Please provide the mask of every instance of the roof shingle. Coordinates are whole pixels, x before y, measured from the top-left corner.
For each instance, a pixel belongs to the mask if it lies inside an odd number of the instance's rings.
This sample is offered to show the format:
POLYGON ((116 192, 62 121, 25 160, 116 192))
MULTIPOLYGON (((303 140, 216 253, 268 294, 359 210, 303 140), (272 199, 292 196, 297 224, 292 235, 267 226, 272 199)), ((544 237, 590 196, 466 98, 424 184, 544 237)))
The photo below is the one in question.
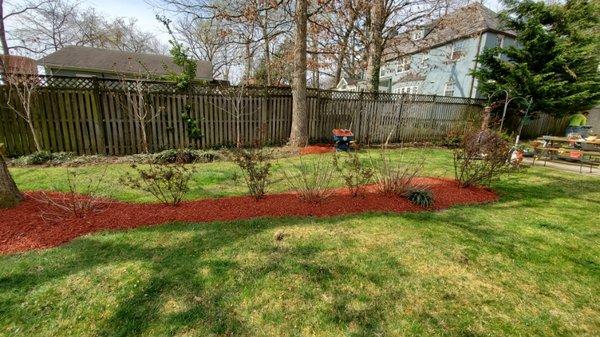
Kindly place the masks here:
MULTIPOLYGON (((38 60, 38 65, 69 69, 79 69, 92 70, 101 72, 130 74, 147 73, 158 76, 167 74, 171 72, 180 72, 181 68, 173 63, 172 58, 165 55, 134 53, 115 50, 76 46, 67 46, 38 60)), ((197 61, 196 79, 201 79, 212 80, 212 64, 207 61, 197 61)))

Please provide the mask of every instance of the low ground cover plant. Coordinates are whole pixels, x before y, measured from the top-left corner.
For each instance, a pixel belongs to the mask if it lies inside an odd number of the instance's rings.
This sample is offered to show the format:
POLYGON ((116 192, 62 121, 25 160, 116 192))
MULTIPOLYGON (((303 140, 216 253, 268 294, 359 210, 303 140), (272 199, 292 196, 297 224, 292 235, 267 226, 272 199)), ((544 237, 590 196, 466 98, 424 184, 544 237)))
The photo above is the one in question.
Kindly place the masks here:
POLYGON ((23 156, 13 160, 12 164, 21 166, 28 165, 59 165, 67 162, 75 157, 75 154, 67 152, 58 152, 54 153, 49 151, 38 151, 31 154, 23 156))
POLYGON ((181 149, 180 149, 170 149, 154 154, 152 162, 159 164, 170 163, 204 163, 211 162, 222 159, 222 155, 218 151, 210 150, 181 149))
POLYGON ((271 152, 263 148, 256 146, 257 147, 241 148, 235 148, 230 151, 230 154, 233 160, 239 167, 242 170, 245 182, 247 186, 249 195, 258 200, 265 196, 267 187, 270 182, 271 168, 272 166, 270 162, 272 158, 271 152))
POLYGON ((152 195, 161 202, 167 204, 174 206, 179 204, 189 190, 189 182, 195 170, 182 164, 151 164, 144 166, 133 164, 131 166, 135 173, 133 174, 127 173, 120 178, 120 182, 131 188, 144 191, 152 195))
POLYGON ((492 181, 504 174, 511 172, 514 168, 510 161, 510 147, 509 143, 503 135, 498 132, 488 129, 467 132, 463 138, 460 145, 453 153, 455 177, 461 187, 467 187, 477 185, 490 185, 492 181))
POLYGON ((284 171, 285 180, 290 189, 296 192, 301 199, 307 202, 318 203, 323 201, 332 195, 332 185, 334 173, 334 167, 332 162, 327 160, 319 160, 307 162, 301 159, 299 164, 293 165, 293 169, 288 172, 284 171))
POLYGON ((333 166, 337 172, 342 178, 348 190, 353 197, 357 197, 361 192, 365 185, 369 183, 374 176, 374 172, 373 168, 364 164, 360 159, 358 153, 354 152, 349 152, 346 154, 342 154, 334 153, 333 158, 333 166))

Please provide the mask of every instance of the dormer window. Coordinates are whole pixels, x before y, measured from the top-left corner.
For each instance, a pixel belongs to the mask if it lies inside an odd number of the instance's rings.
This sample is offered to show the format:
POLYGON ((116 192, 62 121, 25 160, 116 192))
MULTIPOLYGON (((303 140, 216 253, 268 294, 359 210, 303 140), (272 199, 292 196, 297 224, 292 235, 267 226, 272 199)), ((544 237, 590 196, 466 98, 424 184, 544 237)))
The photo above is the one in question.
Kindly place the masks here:
POLYGON ((424 31, 421 29, 420 29, 412 32, 412 40, 415 41, 422 39, 424 35, 424 31))

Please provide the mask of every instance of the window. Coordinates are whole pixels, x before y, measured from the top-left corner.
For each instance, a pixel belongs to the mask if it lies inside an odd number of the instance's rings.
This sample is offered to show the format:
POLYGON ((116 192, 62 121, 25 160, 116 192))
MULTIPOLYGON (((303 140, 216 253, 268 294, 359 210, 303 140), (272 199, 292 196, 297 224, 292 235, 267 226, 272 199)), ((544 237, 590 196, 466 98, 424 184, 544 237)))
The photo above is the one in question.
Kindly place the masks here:
POLYGON ((418 90, 418 86, 405 86, 403 87, 399 87, 394 89, 395 93, 404 94, 417 94, 418 90))
POLYGON ((445 83, 444 92, 444 96, 454 96, 455 81, 451 80, 445 83))
POLYGON ((410 70, 411 57, 405 57, 403 58, 402 58, 398 61, 397 66, 396 72, 399 73, 405 72, 410 70))
POLYGON ((504 47, 505 37, 504 35, 500 34, 497 35, 497 41, 498 39, 497 45, 501 48, 503 48, 504 47))
POLYGON ((415 30, 417 31, 413 31, 412 36, 412 40, 417 41, 415 40, 419 40, 423 38, 424 34, 423 30, 415 30))
POLYGON ((457 41, 453 43, 451 47, 450 60, 455 61, 459 59, 463 55, 464 45, 463 41, 457 41))

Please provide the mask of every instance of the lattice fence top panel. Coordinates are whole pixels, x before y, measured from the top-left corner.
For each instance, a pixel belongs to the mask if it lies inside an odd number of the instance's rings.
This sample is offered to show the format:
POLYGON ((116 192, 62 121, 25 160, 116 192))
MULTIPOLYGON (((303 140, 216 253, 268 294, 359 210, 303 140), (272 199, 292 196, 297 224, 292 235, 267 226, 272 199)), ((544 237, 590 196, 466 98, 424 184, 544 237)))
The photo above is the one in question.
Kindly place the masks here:
MULTIPOLYGON (((228 86, 202 82, 194 83, 186 90, 179 89, 175 82, 150 80, 133 80, 103 79, 92 77, 42 76, 24 75, 30 78, 37 78, 40 88, 54 89, 120 91, 137 91, 139 87, 143 92, 150 93, 190 94, 201 95, 215 95, 231 97, 239 96, 262 97, 271 97, 292 96, 291 87, 228 86)), ((485 100, 458 97, 389 93, 375 93, 328 90, 309 88, 307 92, 307 98, 342 100, 357 100, 386 102, 430 102, 456 104, 483 105, 485 100)))

